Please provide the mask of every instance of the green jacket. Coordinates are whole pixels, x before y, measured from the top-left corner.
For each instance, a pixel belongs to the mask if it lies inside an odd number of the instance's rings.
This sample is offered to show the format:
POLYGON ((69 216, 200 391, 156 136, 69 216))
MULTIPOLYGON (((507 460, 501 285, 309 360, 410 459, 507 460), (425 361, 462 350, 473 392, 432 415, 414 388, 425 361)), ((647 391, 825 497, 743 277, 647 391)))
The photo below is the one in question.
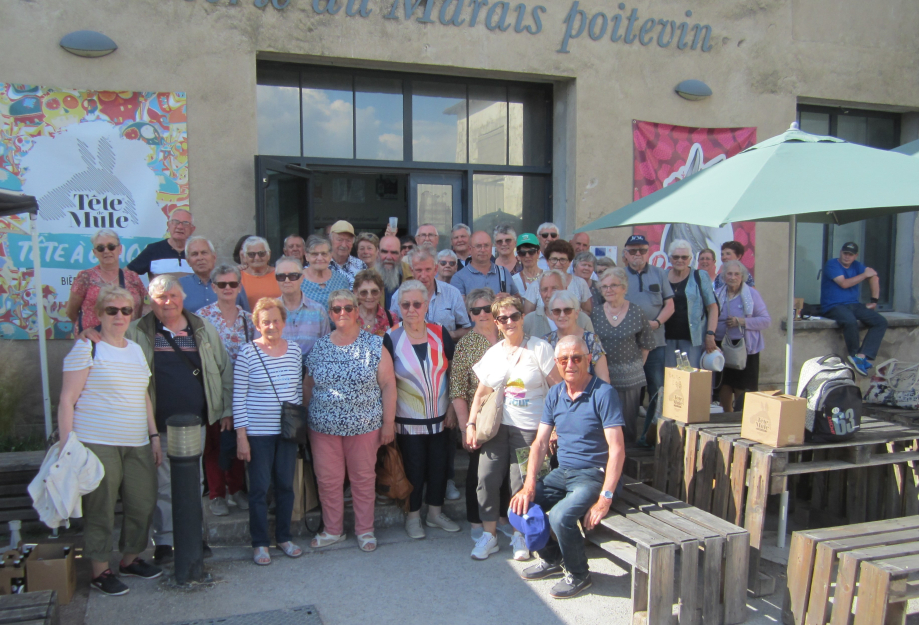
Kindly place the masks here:
MULTIPOLYGON (((202 363, 205 395, 208 411, 208 422, 212 424, 222 418, 232 416, 233 374, 233 365, 216 329, 208 322, 185 309, 183 312, 192 330, 202 363)), ((136 321, 132 322, 125 336, 139 344, 144 354, 151 372, 154 372, 153 354, 156 318, 152 311, 136 321)), ((148 390, 153 404, 154 414, 156 410, 156 375, 151 376, 148 390)))

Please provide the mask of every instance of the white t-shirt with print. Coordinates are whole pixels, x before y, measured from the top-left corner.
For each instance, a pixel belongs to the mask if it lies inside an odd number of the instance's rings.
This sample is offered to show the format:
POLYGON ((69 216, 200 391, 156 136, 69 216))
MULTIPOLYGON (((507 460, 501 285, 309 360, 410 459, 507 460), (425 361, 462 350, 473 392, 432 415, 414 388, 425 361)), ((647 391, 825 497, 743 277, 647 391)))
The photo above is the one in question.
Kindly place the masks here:
MULTIPOLYGON (((573 276, 566 290, 573 294, 582 303, 591 299, 592 295, 589 287, 585 280, 577 276, 573 276)), ((538 309, 544 309, 545 305, 540 295, 538 282, 535 282, 527 288, 526 293, 522 296, 528 301, 536 305, 538 309)))
POLYGON ((554 369, 555 365, 553 348, 544 340, 537 337, 531 337, 515 365, 508 371, 508 365, 516 359, 516 355, 508 356, 503 345, 503 341, 493 345, 473 368, 480 381, 488 387, 495 388, 505 381, 505 397, 502 423, 526 430, 537 430, 542 416, 545 397, 548 387, 547 377, 554 369))

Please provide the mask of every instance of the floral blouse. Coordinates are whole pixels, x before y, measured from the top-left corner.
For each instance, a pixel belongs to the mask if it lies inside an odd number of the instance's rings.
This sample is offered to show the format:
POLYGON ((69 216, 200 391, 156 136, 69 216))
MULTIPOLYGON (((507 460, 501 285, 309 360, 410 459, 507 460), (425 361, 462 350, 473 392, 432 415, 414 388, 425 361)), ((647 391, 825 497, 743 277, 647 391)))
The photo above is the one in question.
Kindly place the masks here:
POLYGON ((197 310, 196 315, 210 322, 216 329, 227 351, 232 362, 235 363, 241 347, 246 343, 261 337, 260 333, 255 327, 250 313, 237 306, 239 313, 233 326, 228 327, 221 312, 218 307, 218 303, 214 302, 197 310))
MULTIPOLYGON (((100 291, 104 286, 120 284, 117 280, 113 283, 106 282, 102 277, 101 270, 97 266, 90 269, 82 270, 78 273, 71 287, 71 297, 82 297, 82 302, 80 310, 81 318, 79 327, 75 326, 75 334, 87 328, 93 328, 101 323, 95 313, 95 305, 100 291)), ((134 313, 131 319, 139 319, 141 315, 143 302, 147 292, 145 287, 137 273, 127 269, 122 269, 126 289, 131 292, 134 299, 134 313)))
POLYGON ((463 398, 471 406, 476 391, 480 381, 473 370, 473 366, 479 362, 485 354, 492 346, 488 339, 476 332, 471 331, 460 339, 456 347, 450 375, 450 399, 463 398))
POLYGON ((380 305, 378 305, 375 321, 373 324, 362 323, 362 330, 371 334, 382 337, 392 327, 398 325, 399 321, 395 316, 389 317, 385 309, 380 305), (390 317, 392 320, 390 323, 390 317))

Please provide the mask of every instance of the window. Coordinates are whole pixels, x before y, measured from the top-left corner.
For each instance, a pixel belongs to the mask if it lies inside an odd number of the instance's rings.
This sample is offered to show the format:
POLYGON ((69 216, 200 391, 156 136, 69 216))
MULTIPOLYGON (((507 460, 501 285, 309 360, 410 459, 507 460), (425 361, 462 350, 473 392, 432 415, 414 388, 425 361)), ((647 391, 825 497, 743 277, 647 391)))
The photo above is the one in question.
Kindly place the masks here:
MULTIPOLYGON (((859 261, 878 271, 880 282, 879 309, 888 310, 892 309, 895 260, 896 216, 890 215, 844 225, 798 224, 795 272, 795 297, 804 298, 807 303, 820 302, 820 273, 828 260, 839 256, 840 247, 849 240, 859 244, 859 261)), ((900 115, 880 112, 808 106, 801 105, 798 111, 798 119, 801 130, 814 134, 834 136, 855 143, 881 149, 891 149, 899 145, 900 127, 900 115)), ((861 292, 862 302, 868 302, 870 297, 868 283, 864 282, 861 292)))

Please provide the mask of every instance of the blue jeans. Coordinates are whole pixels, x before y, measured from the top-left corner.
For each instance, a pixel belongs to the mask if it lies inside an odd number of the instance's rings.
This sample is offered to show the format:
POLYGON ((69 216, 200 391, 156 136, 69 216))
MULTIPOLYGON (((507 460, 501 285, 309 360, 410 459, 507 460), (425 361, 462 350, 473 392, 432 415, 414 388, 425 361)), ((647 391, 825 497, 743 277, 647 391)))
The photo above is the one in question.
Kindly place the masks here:
POLYGON ((251 453, 248 469, 250 488, 249 492, 250 532, 253 547, 266 547, 270 546, 266 497, 270 482, 274 483, 276 503, 276 542, 280 544, 291 540, 291 520, 294 500, 293 481, 298 450, 295 442, 282 439, 280 435, 248 436, 251 453))
POLYGON ((644 371, 646 378, 646 385, 649 398, 649 404, 647 409, 647 413, 653 419, 656 415, 657 405, 659 404, 657 395, 663 386, 664 380, 665 359, 667 346, 660 346, 650 351, 644 366, 644 371))
POLYGON ((855 356, 859 353, 864 353, 868 360, 874 360, 876 356, 887 328, 887 320, 876 311, 867 308, 864 304, 857 303, 855 304, 840 304, 823 313, 825 317, 835 320, 842 329, 847 349, 851 356, 855 356), (859 321, 863 322, 869 328, 863 343, 859 339, 859 321))
POLYGON ((549 543, 536 553, 546 562, 554 565, 563 564, 566 570, 577 579, 584 579, 589 572, 583 537, 577 523, 597 501, 602 490, 605 474, 600 468, 578 469, 557 468, 537 482, 535 501, 549 516, 549 523, 557 539, 550 538, 549 543))

